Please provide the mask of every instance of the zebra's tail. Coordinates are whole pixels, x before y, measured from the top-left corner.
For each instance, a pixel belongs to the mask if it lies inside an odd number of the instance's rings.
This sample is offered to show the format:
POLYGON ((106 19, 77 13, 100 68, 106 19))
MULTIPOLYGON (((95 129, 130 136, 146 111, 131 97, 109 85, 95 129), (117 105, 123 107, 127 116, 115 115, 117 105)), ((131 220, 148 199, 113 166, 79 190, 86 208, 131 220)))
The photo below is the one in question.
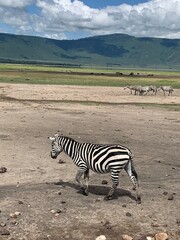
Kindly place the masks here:
POLYGON ((131 164, 132 172, 135 177, 137 180, 138 182, 138 175, 136 171, 134 166, 133 157, 132 153, 130 151, 131 154, 129 155, 130 157, 131 164))
POLYGON ((132 168, 132 172, 135 177, 136 177, 136 178, 138 182, 138 176, 136 171, 134 167, 133 160, 131 158, 132 168))

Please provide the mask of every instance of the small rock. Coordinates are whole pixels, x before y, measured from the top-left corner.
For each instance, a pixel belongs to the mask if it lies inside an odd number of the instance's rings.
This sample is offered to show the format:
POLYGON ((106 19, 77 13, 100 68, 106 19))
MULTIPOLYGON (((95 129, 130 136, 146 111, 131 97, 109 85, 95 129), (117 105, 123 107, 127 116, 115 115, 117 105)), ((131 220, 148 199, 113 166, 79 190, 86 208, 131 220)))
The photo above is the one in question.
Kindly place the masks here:
POLYGON ((130 236, 125 234, 121 236, 122 238, 122 240, 132 240, 134 239, 130 236))
POLYGON ((169 195, 168 200, 173 200, 174 198, 174 194, 170 194, 172 195, 169 195))
POLYGON ((154 227, 159 227, 159 225, 155 223, 152 223, 151 226, 154 227))
POLYGON ((58 163, 61 164, 67 163, 63 160, 61 159, 60 159, 58 163))
POLYGON ((133 215, 131 213, 127 212, 126 215, 127 217, 131 217, 133 215))
POLYGON ((5 167, 0 167, 0 173, 4 173, 7 172, 7 168, 5 167))
POLYGON ((67 202, 62 200, 61 203, 61 204, 65 204, 67 202))
POLYGON ((95 202, 100 202, 101 200, 102 199, 99 198, 95 199, 95 202))
POLYGON ((167 195, 169 193, 167 192, 163 192, 163 195, 167 195))
POLYGON ((97 237, 96 240, 106 240, 106 237, 103 235, 101 235, 97 237))
POLYGON ((54 214, 58 214, 59 215, 62 211, 59 209, 55 209, 57 210, 53 209, 49 211, 54 214))
POLYGON ((162 233, 164 232, 155 234, 155 240, 167 240, 168 238, 168 237, 167 233, 162 233))
POLYGON ((61 195, 63 193, 59 192, 58 191, 58 195, 61 195))
POLYGON ((0 229, 0 235, 10 235, 10 234, 9 230, 5 229, 0 229))
POLYGON ((112 227, 109 221, 107 220, 103 225, 108 229, 112 229, 112 227))
POLYGON ((177 219, 176 222, 179 227, 180 225, 180 219, 177 219))
POLYGON ((147 240, 146 236, 144 235, 142 236, 137 240, 147 240))
POLYGON ((145 238, 148 240, 154 240, 154 237, 148 236, 145 238))
POLYGON ((19 200, 18 202, 19 204, 23 204, 23 201, 19 200))
POLYGON ((17 216, 21 215, 21 212, 16 211, 15 213, 11 213, 10 216, 12 218, 17 218, 17 216))
POLYGON ((10 217, 13 218, 17 218, 17 215, 13 214, 15 213, 10 213, 10 217))
POLYGON ((125 208, 128 206, 125 204, 123 204, 122 207, 125 208))
POLYGON ((58 210, 57 208, 56 213, 61 213, 62 212, 59 208, 58 210))
POLYGON ((54 216, 57 217, 61 214, 58 213, 55 213, 54 216))
POLYGON ((102 184, 105 185, 109 184, 108 183, 106 180, 102 180, 102 184))
POLYGON ((163 227, 166 228, 169 226, 167 224, 163 224, 163 227))
POLYGON ((17 216, 21 215, 21 212, 16 211, 14 214, 17 216))
POLYGON ((10 223, 13 225, 18 225, 18 223, 14 218, 10 223))
POLYGON ((0 225, 1 227, 5 227, 6 225, 6 223, 5 222, 1 222, 0 225))
POLYGON ((52 213, 55 214, 56 212, 57 211, 53 209, 49 211, 52 213))

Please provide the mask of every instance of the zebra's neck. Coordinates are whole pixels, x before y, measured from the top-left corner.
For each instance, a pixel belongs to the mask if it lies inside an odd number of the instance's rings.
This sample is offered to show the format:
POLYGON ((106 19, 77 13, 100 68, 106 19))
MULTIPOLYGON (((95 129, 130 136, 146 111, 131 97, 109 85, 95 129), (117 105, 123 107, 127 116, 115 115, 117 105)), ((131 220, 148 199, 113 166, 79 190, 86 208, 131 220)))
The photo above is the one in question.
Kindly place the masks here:
POLYGON ((61 140, 61 146, 62 146, 64 151, 69 157, 73 159, 76 155, 76 151, 79 145, 80 144, 73 139, 68 137, 62 137, 61 140))

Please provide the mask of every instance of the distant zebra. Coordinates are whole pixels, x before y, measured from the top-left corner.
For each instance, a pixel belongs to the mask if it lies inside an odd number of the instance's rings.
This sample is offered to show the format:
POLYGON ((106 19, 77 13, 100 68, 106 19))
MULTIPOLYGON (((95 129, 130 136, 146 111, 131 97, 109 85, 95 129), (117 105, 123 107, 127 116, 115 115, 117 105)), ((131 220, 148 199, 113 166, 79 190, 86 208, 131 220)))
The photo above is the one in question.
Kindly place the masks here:
POLYGON ((139 92, 141 88, 141 86, 139 85, 135 86, 137 85, 134 86, 130 85, 131 86, 127 86, 123 89, 127 89, 126 88, 130 89, 130 93, 132 94, 134 90, 134 95, 137 95, 139 92))
POLYGON ((142 86, 139 91, 139 95, 144 95, 144 92, 146 96, 148 92, 151 91, 151 87, 149 86, 142 86))
POLYGON ((170 86, 160 86, 158 90, 162 90, 164 92, 164 96, 165 96, 165 92, 168 92, 168 95, 172 95, 172 92, 175 90, 170 86))
POLYGON ((124 87, 124 91, 127 87, 129 89, 131 94, 133 93, 134 88, 135 87, 131 85, 129 86, 124 87))
POLYGON ((154 85, 150 85, 150 92, 151 90, 154 94, 155 96, 157 93, 157 87, 154 85))
POLYGON ((76 180, 80 185, 84 195, 88 195, 88 189, 89 171, 90 169, 98 173, 106 173, 110 172, 112 180, 112 186, 108 194, 105 198, 105 200, 111 199, 113 194, 119 183, 119 174, 122 169, 126 169, 125 170, 129 176, 132 183, 136 191, 136 195, 137 203, 141 203, 141 198, 138 191, 138 179, 137 174, 134 167, 132 159, 132 154, 129 149, 123 146, 119 145, 105 145, 86 143, 80 143, 68 137, 62 136, 55 134, 54 136, 49 138, 52 142, 51 157, 56 158, 63 151, 68 155, 79 168, 79 169, 76 175, 76 180), (85 186, 81 181, 81 178, 84 173, 85 186))

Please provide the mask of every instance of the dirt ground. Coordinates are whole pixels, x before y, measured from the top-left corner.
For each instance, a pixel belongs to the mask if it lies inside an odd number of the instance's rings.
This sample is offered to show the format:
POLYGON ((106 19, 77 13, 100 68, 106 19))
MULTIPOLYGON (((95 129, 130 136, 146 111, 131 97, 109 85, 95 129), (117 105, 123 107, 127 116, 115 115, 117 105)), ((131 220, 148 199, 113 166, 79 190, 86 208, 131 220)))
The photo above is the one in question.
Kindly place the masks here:
POLYGON ((99 87, 62 86, 36 85, 0 84, 0 167, 7 167, 7 172, 0 174, 0 239, 23 240, 81 240, 93 240, 100 235, 105 235, 108 240, 120 240, 122 234, 127 234, 137 239, 148 234, 153 235, 158 232, 166 232, 171 240, 178 240, 180 235, 180 192, 179 188, 180 172, 179 158, 180 154, 180 112, 159 105, 155 107, 151 104, 180 104, 180 90, 175 90, 172 96, 163 96, 162 92, 156 95, 140 96, 130 95, 129 91, 122 88, 99 87), (138 206, 135 201, 135 195, 128 177, 124 171, 120 174, 120 185, 111 201, 104 201, 104 196, 108 191, 111 185, 110 174, 101 175, 90 172, 90 191, 89 196, 82 195, 75 181, 76 167, 68 157, 62 153, 58 159, 54 160, 50 158, 50 143, 47 138, 57 132, 71 137, 80 142, 107 143, 119 143, 130 148, 133 153, 135 166, 139 176, 142 199, 142 203, 138 206), (10 213, 18 212, 22 213, 16 218, 10 217, 10 213), (109 184, 103 185, 102 180, 107 180, 109 184), (64 163, 59 163, 60 158, 64 163), (1 234, 6 231, 7 235, 1 234))

